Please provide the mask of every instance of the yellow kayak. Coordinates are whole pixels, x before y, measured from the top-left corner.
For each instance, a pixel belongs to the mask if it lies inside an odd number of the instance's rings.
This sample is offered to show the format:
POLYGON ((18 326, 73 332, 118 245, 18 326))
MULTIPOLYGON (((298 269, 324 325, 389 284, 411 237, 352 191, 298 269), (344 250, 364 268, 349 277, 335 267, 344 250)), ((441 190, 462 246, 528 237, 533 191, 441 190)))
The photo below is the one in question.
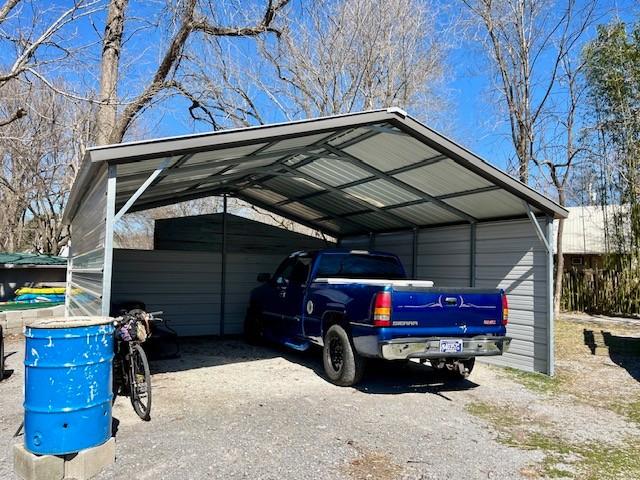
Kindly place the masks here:
POLYGON ((31 294, 62 294, 66 292, 66 287, 43 287, 39 288, 29 287, 22 287, 15 291, 16 295, 31 294))

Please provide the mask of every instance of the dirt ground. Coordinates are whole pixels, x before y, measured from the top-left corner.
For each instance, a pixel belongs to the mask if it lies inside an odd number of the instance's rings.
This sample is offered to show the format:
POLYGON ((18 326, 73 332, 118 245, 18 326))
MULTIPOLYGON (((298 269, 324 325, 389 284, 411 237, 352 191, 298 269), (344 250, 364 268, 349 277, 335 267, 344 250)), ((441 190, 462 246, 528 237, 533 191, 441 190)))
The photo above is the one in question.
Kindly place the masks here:
MULTIPOLYGON (((183 343, 181 359, 152 362, 153 405, 151 422, 138 420, 126 398, 118 398, 113 411, 117 453, 117 463, 99 475, 98 479, 249 479, 533 479, 537 478, 616 479, 640 479, 640 358, 635 337, 640 338, 640 325, 576 316, 557 322, 557 376, 552 378, 479 364, 468 381, 449 382, 426 366, 371 364, 362 385, 353 389, 333 386, 324 379, 318 352, 298 353, 270 347, 250 347, 238 340, 202 339, 183 343)), ((10 338, 6 346, 8 368, 14 372, 0 384, 0 479, 13 479, 11 445, 21 439, 12 437, 22 417, 23 341, 10 338)))

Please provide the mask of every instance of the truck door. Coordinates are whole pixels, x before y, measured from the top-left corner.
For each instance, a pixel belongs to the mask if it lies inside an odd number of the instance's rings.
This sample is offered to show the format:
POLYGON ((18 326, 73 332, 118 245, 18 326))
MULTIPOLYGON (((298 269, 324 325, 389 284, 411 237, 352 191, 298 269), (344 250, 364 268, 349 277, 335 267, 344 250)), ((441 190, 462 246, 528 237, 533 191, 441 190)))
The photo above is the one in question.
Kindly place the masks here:
POLYGON ((303 254, 295 257, 286 286, 285 291, 281 294, 282 300, 283 324, 285 335, 290 338, 304 335, 303 329, 304 301, 312 259, 309 255, 303 254))

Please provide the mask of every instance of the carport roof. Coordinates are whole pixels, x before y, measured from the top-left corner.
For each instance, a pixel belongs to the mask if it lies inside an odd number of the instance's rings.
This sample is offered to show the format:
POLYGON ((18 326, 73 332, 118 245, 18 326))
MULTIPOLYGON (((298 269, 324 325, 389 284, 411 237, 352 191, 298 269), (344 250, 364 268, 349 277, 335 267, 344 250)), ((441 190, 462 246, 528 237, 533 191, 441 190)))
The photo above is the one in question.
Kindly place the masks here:
POLYGON ((390 231, 463 222, 468 223, 526 216, 528 211, 563 219, 568 214, 564 208, 396 108, 386 109, 292 122, 96 147, 88 149, 65 211, 65 222, 70 223, 83 196, 103 164, 116 165, 116 210, 137 211, 213 195, 228 194, 275 213, 337 237, 355 234, 390 231))

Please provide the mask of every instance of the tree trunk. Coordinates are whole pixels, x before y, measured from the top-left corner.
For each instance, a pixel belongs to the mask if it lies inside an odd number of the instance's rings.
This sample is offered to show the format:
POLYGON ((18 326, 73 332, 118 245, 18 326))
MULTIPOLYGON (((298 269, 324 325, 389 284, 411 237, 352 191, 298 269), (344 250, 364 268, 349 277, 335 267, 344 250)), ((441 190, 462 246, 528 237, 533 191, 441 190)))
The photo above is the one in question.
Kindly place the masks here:
POLYGON ((119 62, 122 45, 122 38, 125 16, 128 0, 110 0, 103 42, 101 66, 100 89, 99 95, 100 101, 96 119, 97 139, 97 144, 102 145, 110 143, 117 116, 117 93, 119 62))
POLYGON ((562 291, 563 281, 564 260, 563 253, 563 243, 562 238, 565 219, 562 218, 558 220, 558 225, 556 249, 556 270, 555 275, 554 298, 554 314, 557 318, 560 312, 560 307, 562 291))

